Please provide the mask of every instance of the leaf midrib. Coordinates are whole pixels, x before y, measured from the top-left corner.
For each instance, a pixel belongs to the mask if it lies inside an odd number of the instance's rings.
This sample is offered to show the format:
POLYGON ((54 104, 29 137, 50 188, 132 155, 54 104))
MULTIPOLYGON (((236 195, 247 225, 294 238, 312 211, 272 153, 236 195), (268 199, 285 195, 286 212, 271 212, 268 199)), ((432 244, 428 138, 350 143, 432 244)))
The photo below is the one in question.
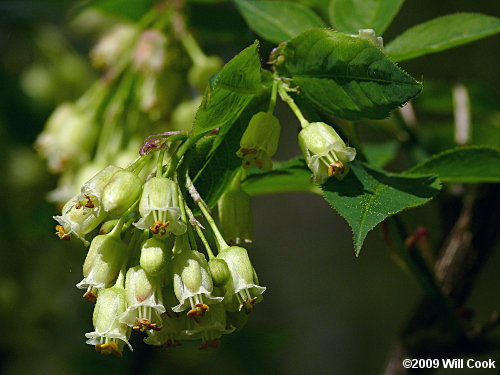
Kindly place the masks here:
POLYGON ((293 77, 306 78, 330 79, 348 79, 360 81, 370 81, 383 83, 390 84, 394 84, 414 87, 418 87, 422 85, 419 82, 411 83, 397 81, 391 80, 387 80, 375 78, 371 78, 347 75, 339 75, 323 74, 319 75, 305 74, 292 74, 293 77))
POLYGON ((388 186, 381 183, 379 183, 379 184, 374 190, 373 194, 369 196, 369 199, 367 200, 367 204, 364 208, 362 214, 360 222, 360 225, 355 243, 356 248, 358 245, 359 241, 361 241, 363 237, 366 237, 367 232, 363 231, 366 220, 366 218, 368 214, 369 209, 368 208, 381 192, 386 188, 388 188, 388 186))

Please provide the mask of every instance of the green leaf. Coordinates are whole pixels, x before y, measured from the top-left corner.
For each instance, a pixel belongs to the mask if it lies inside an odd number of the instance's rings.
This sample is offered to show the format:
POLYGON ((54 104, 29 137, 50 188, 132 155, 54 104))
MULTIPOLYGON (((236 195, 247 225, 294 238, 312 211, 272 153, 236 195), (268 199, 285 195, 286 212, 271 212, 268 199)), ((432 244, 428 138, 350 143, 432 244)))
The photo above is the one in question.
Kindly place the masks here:
POLYGON ((261 73, 261 67, 260 58, 258 52, 258 42, 255 42, 252 46, 248 47, 226 64, 216 77, 212 87, 208 87, 197 113, 193 129, 194 136, 209 132, 214 129, 219 128, 224 132, 228 130, 224 128, 232 125, 254 98, 270 90, 269 84, 266 87, 266 81, 261 73))
POLYGON ((202 160, 196 160, 190 170, 190 174, 197 189, 209 206, 212 208, 231 182, 242 163, 242 159, 235 155, 240 146, 240 140, 252 116, 257 112, 265 109, 269 100, 269 94, 265 93, 253 99, 238 118, 231 124, 226 126, 227 130, 199 141, 197 145, 198 153, 202 160))
POLYGON ((465 146, 442 152, 419 164, 406 172, 407 175, 437 175, 442 182, 459 183, 471 183, 500 182, 500 152, 498 149, 482 146, 465 146))
POLYGON ((382 143, 368 143, 363 145, 363 150, 370 164, 376 167, 383 167, 387 164, 394 159, 398 150, 398 142, 394 140, 390 140, 382 143))
POLYGON ((377 35, 382 35, 398 12, 405 0, 331 0, 329 8, 329 16, 332 26, 336 29, 343 32, 354 34, 358 34, 358 29, 374 29, 377 35))
POLYGON ((236 4, 239 10, 251 28, 259 35, 265 39, 275 43, 280 43, 296 36, 302 32, 312 28, 326 26, 323 22, 315 13, 305 6, 301 4, 277 1, 236 0, 236 4))
POLYGON ((351 170, 341 182, 334 178, 330 178, 323 186, 324 197, 331 206, 343 216, 352 228, 355 252, 358 256, 368 232, 388 217, 408 208, 419 206, 431 200, 439 191, 441 186, 437 178, 428 176, 420 177, 389 173, 371 167, 363 163, 355 161, 351 165, 351 170))
POLYGON ((441 51, 477 40, 500 32, 500 19, 495 17, 471 13, 458 13, 455 14, 443 16, 413 27, 406 31, 386 46, 386 51, 391 58, 396 61, 401 61, 410 59, 424 55, 441 51))
POLYGON ((411 77, 385 56, 383 52, 369 41, 327 29, 315 29, 303 33, 286 44, 282 50, 284 61, 277 66, 280 74, 292 78, 294 83, 299 86, 299 93, 321 110, 331 115, 353 120, 365 117, 376 119, 381 119, 387 117, 390 111, 402 105, 421 91, 421 84, 411 77))
POLYGON ((273 161, 273 170, 266 172, 256 169, 251 169, 242 184, 243 189, 250 195, 258 195, 280 193, 303 192, 314 193, 318 193, 318 187, 311 183, 311 173, 305 162, 302 158, 297 157, 285 162, 281 162, 273 161))

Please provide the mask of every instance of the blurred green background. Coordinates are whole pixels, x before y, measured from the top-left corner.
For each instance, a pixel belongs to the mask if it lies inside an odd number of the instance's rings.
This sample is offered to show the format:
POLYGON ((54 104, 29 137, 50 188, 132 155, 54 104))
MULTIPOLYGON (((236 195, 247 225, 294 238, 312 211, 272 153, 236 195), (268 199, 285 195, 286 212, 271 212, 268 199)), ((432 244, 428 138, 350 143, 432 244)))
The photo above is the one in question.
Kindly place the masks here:
MULTIPOLYGON (((60 241, 53 235, 57 208, 45 201, 46 193, 55 187, 56 178, 48 173, 31 146, 57 102, 78 97, 97 74, 83 63, 94 40, 93 35, 82 33, 72 20, 76 12, 74 1, 38 0, 5 0, 0 3, 0 168, 1 172, 0 317, 3 327, 0 337, 0 373, 9 375, 40 374, 162 374, 177 371, 187 374, 380 374, 402 326, 420 300, 421 292, 415 282, 393 262, 382 241, 378 229, 371 233, 359 258, 354 257, 349 227, 319 196, 292 194, 257 197, 254 201, 255 237, 249 251, 262 283, 268 287, 264 302, 258 305, 245 329, 223 338, 221 348, 211 351, 199 351, 197 342, 168 352, 141 344, 139 334, 133 338, 135 353, 125 352, 122 359, 100 356, 84 342, 84 333, 92 330, 92 306, 84 301, 75 285, 81 278, 81 268, 86 252, 81 244, 60 241), (58 59, 61 44, 75 56, 71 70, 64 72, 58 59), (53 33, 60 39, 60 45, 44 43, 44 36, 53 33), (30 88, 28 73, 37 78, 30 88)), ((498 100, 500 92, 498 63, 500 55, 497 37, 400 64, 412 75, 424 80, 424 91, 415 104, 431 148, 442 149, 452 144, 450 87, 456 80, 471 88, 473 118, 479 125, 490 124, 480 135, 486 143, 498 145, 498 100)), ((199 3, 190 6, 190 22, 207 50, 229 58, 255 39, 231 3, 199 3)), ((438 16, 459 11, 470 11, 499 16, 499 3, 492 0, 407 1, 384 37, 389 40, 411 26, 438 16)), ((500 250, 498 246, 482 273, 469 302, 478 322, 485 320, 498 305, 500 250)), ((403 215, 409 229, 424 224, 428 226, 432 242, 439 243, 444 220, 436 202, 403 215)), ((280 106, 283 134, 277 159, 286 159, 299 153, 296 141, 298 123, 280 106)), ((368 128, 360 133, 368 140, 381 138, 379 133, 368 128)), ((499 351, 482 354, 484 358, 500 359, 499 351)), ((265 42, 262 51, 269 51, 272 46, 265 42)), ((461 374, 477 373, 462 369, 461 374)), ((310 0, 321 5, 321 0, 310 0)))

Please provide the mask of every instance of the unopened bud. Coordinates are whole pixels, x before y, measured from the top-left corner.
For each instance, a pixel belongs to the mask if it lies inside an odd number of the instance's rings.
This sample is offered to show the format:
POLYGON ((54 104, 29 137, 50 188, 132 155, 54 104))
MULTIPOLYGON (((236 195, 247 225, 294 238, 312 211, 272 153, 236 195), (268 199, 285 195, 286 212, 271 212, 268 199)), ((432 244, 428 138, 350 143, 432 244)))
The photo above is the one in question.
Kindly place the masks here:
POLYGON ((149 276, 156 276, 160 274, 164 269, 170 256, 171 252, 167 247, 165 241, 152 237, 143 242, 141 249, 140 260, 140 265, 149 276))
POLYGON ((223 259, 211 259, 208 263, 214 286, 221 287, 225 285, 229 279, 230 275, 229 269, 226 263, 223 259))
POLYGON ((101 226, 99 230, 99 234, 102 235, 110 233, 114 228, 119 221, 119 219, 111 219, 113 220, 108 220, 104 222, 101 226))
POLYGON ((122 170, 113 175, 113 176, 103 190, 102 203, 104 210, 109 213, 110 216, 117 216, 123 214, 139 197, 142 186, 142 181, 132 172, 126 170, 122 170))
POLYGON ((218 208, 220 229, 225 239, 231 244, 252 243, 251 236, 253 224, 251 206, 251 198, 247 193, 240 189, 236 189, 225 192, 218 201, 218 208))

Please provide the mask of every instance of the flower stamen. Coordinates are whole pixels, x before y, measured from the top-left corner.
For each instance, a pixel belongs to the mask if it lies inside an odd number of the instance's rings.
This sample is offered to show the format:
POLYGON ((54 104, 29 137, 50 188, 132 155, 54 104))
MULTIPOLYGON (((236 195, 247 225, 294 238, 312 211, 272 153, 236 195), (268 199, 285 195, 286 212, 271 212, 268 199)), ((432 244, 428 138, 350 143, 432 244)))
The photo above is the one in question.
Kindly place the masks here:
POLYGON ((95 303, 97 299, 97 295, 94 293, 94 289, 93 287, 89 287, 85 293, 83 295, 83 299, 84 297, 87 301, 91 303, 95 303))
POLYGON ((136 324, 137 325, 133 326, 133 330, 138 330, 142 332, 149 330, 159 331, 162 329, 155 323, 151 323, 151 321, 147 319, 141 318, 143 319, 136 318, 136 324))
POLYGON ((97 344, 95 347, 96 351, 98 351, 102 354, 107 355, 112 354, 118 357, 121 357, 122 355, 120 351, 116 342, 112 341, 109 341, 103 344, 97 344))
POLYGON ((165 234, 166 230, 165 229, 170 225, 170 221, 168 221, 164 223, 162 221, 158 220, 150 227, 150 231, 154 234, 158 234, 160 233, 161 235, 165 234))
POLYGON ((54 228, 56 229, 56 233, 55 233, 60 239, 65 240, 69 240, 71 239, 71 235, 65 232, 65 230, 63 226, 62 225, 58 225, 54 228))
POLYGON ((331 163, 328 168, 328 174, 331 178, 331 176, 335 176, 343 173, 345 169, 343 164, 339 159, 338 161, 331 163))

